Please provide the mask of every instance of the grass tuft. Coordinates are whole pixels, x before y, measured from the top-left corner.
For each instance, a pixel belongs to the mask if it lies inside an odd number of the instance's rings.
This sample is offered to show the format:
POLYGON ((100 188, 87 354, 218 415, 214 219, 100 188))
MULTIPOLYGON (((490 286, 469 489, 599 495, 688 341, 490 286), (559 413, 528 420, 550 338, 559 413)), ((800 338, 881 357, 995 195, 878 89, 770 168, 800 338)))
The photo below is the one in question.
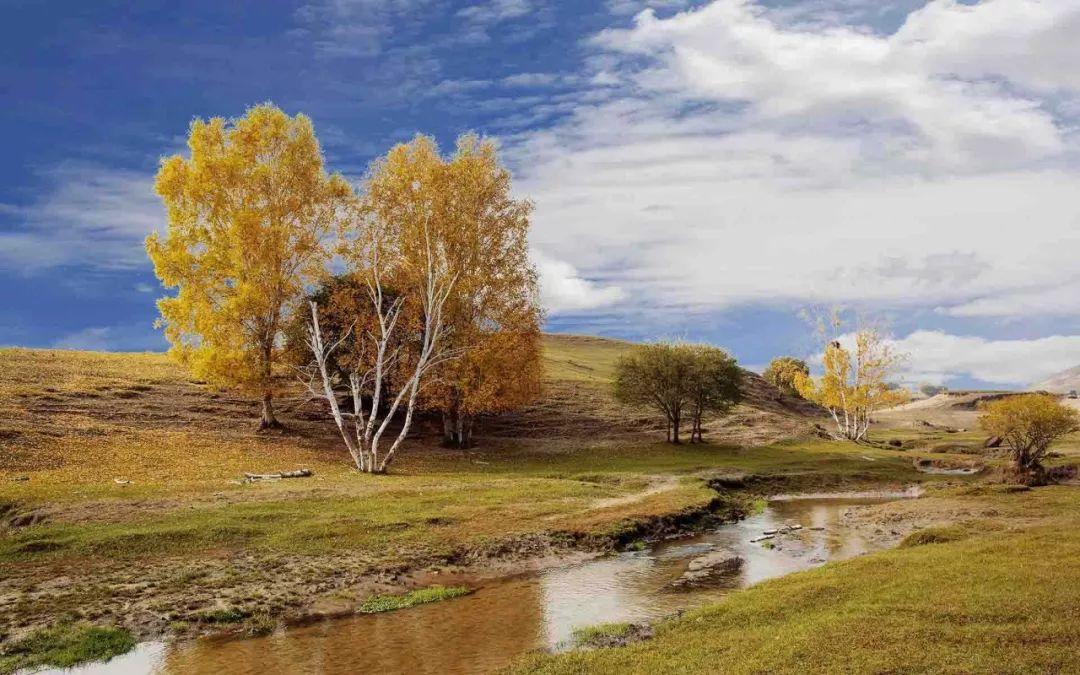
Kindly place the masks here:
POLYGON ((8 644, 0 655, 0 673, 11 673, 21 669, 49 666, 65 668, 88 662, 105 660, 129 652, 135 647, 136 641, 126 630, 114 627, 69 624, 37 630, 26 637, 8 644))
POLYGON ((399 595, 377 595, 369 598, 359 607, 358 612, 369 614, 398 610, 429 603, 441 601, 463 596, 473 592, 467 586, 458 586, 446 587, 437 585, 415 590, 399 595))
POLYGON ((573 645, 577 648, 592 646, 624 638, 633 630, 634 625, 628 622, 610 622, 574 629, 572 636, 573 645))
POLYGON ((908 536, 900 543, 900 547, 912 547, 933 544, 947 543, 962 540, 971 536, 970 530, 965 526, 949 526, 928 528, 915 532, 908 536))

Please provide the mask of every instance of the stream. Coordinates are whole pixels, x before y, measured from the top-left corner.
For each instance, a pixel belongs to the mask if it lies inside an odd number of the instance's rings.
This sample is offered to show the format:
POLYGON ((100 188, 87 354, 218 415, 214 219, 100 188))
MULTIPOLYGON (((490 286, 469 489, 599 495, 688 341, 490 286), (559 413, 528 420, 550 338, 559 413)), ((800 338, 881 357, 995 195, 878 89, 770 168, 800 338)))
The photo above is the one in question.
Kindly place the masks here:
POLYGON ((181 643, 142 643, 133 652, 110 661, 58 672, 92 675, 180 675, 216 673, 274 675, 281 673, 481 673, 501 669, 527 651, 569 649, 574 629, 601 623, 650 621, 718 600, 727 593, 768 579, 879 549, 883 546, 844 525, 843 513, 851 506, 881 503, 915 495, 907 492, 889 495, 797 496, 771 500, 761 513, 695 536, 659 543, 645 550, 614 554, 514 578, 482 583, 476 592, 465 597, 389 613, 353 616, 289 628, 266 637, 245 639, 208 638, 181 643), (745 560, 740 570, 713 578, 709 584, 680 590, 672 587, 692 559, 716 550, 732 552, 745 560), (798 523, 803 528, 763 542, 750 542, 767 531, 798 523))

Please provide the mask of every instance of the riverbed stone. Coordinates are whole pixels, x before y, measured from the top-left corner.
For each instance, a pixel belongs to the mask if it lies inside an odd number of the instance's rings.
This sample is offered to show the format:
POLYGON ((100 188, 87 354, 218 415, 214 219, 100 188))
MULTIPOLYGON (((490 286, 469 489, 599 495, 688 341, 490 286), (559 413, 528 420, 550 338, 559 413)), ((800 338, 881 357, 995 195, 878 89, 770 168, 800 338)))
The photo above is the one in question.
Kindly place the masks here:
POLYGON ((674 582, 674 586, 685 586, 703 582, 714 576, 739 570, 744 562, 742 558, 727 551, 715 551, 691 560, 682 576, 674 582))

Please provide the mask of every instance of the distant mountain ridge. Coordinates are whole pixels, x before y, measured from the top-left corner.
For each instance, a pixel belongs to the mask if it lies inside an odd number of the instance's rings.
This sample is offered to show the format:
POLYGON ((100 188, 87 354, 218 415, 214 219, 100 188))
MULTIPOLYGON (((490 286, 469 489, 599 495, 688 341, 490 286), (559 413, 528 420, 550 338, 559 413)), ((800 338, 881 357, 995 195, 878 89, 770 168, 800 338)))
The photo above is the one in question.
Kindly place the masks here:
POLYGON ((1067 393, 1073 390, 1080 391, 1080 365, 1074 367, 1051 376, 1042 381, 1032 385, 1031 389, 1038 390, 1043 390, 1055 393, 1067 393))

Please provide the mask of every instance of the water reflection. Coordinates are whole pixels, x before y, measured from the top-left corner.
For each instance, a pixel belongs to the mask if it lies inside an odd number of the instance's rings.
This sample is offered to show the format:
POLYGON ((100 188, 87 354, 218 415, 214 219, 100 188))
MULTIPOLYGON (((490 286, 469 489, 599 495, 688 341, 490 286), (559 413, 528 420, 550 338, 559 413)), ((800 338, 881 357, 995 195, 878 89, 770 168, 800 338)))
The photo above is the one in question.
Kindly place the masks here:
POLYGON ((663 543, 643 552, 629 552, 551 570, 539 575, 486 584, 471 596, 393 613, 349 617, 296 628, 265 638, 241 640, 203 640, 171 646, 144 645, 136 652, 111 662, 83 669, 79 673, 193 675, 217 673, 271 675, 282 673, 477 673, 498 670, 528 650, 565 648, 575 628, 611 621, 648 621, 716 600, 733 589, 870 550, 875 546, 842 524, 842 514, 852 505, 889 501, 880 497, 849 499, 803 499, 772 502, 762 513, 697 537, 663 543), (741 570, 704 587, 681 589, 671 586, 692 559, 712 550, 729 550, 746 560, 741 570), (787 524, 801 524, 802 530, 779 536, 766 545, 749 540, 787 524))

